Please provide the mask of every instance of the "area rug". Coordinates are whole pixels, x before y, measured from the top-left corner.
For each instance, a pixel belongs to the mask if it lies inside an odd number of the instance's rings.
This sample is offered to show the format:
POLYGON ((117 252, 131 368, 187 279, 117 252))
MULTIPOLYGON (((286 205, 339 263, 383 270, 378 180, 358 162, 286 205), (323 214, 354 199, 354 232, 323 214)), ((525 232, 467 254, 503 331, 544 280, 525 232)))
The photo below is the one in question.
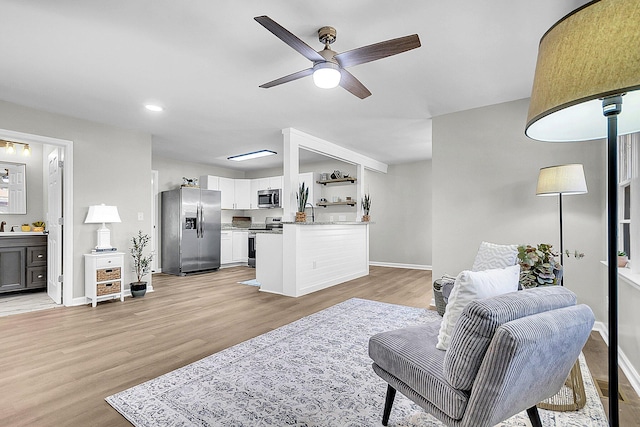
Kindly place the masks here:
MULTIPOLYGON (((367 351, 368 338, 378 332, 426 322, 440 322, 442 318, 432 311, 359 299, 351 299, 227 349, 164 375, 106 398, 107 402, 135 426, 334 426, 355 427, 380 425, 387 383, 374 374, 367 351)), ((587 366, 581 357, 581 366, 588 398, 586 407, 577 412, 555 412, 539 410, 544 427, 579 426, 599 427, 607 425, 605 414, 587 366)), ((398 392, 388 425, 412 427, 442 427, 441 423, 398 392)), ((526 413, 521 413, 502 423, 501 427, 530 426, 526 413)))
POLYGON ((257 286, 258 287, 262 285, 255 279, 239 282, 237 283, 242 284, 253 286, 257 286))

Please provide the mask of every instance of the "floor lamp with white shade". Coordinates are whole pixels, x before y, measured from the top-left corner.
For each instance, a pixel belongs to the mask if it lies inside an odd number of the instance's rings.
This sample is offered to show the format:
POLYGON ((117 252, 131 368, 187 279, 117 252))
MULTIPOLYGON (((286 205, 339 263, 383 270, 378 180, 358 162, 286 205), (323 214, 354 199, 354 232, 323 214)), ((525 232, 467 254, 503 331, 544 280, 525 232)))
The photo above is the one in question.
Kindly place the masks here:
MULTIPOLYGON (((563 213, 563 195, 575 195, 588 193, 584 172, 583 164, 567 164, 565 165, 551 166, 540 169, 536 190, 536 196, 558 196, 559 202, 560 262, 564 270, 563 213)), ((576 361, 564 388, 558 393, 537 405, 543 409, 566 411, 572 411, 580 409, 586 404, 586 394, 579 361, 576 361)), ((564 277, 563 273, 559 284, 563 285, 564 277)))
POLYGON ((564 253, 563 238, 563 208, 562 199, 563 195, 571 195, 584 194, 588 192, 584 173, 584 169, 582 164, 569 164, 547 167, 540 169, 536 191, 536 196, 558 196, 559 200, 559 219, 560 241, 560 264, 564 267, 563 257, 564 253))
POLYGON ((609 298, 608 317, 609 360, 609 425, 619 426, 618 399, 618 300, 617 241, 617 185, 618 179, 617 136, 640 131, 640 21, 640 2, 636 0, 595 0, 572 12, 553 25, 543 36, 540 43, 525 133, 532 139, 554 142, 568 142, 607 138, 608 152, 607 158, 608 272, 608 294, 609 298))

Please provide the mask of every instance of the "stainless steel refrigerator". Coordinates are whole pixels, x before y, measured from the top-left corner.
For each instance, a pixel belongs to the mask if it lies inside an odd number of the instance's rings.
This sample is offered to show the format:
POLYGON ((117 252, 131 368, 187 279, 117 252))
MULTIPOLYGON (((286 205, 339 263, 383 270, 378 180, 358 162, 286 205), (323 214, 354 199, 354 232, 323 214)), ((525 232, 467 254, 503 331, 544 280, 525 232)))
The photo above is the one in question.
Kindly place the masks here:
POLYGON ((174 190, 161 192, 161 253, 162 271, 169 274, 180 275, 218 269, 220 265, 221 209, 221 195, 219 191, 196 188, 184 187, 174 190))

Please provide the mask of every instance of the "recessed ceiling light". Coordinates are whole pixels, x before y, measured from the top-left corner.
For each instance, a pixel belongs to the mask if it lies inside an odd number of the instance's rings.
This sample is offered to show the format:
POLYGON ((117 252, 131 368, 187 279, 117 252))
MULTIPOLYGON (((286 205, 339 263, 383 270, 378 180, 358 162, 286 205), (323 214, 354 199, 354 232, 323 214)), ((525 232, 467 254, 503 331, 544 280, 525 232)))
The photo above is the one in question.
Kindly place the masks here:
POLYGON ((253 152, 237 155, 231 156, 227 158, 228 160, 237 161, 241 161, 253 159, 268 156, 277 154, 276 152, 269 150, 260 150, 258 151, 253 152))
POLYGON ((153 104, 146 104, 145 107, 147 110, 155 112, 161 112, 163 111, 163 107, 153 104))

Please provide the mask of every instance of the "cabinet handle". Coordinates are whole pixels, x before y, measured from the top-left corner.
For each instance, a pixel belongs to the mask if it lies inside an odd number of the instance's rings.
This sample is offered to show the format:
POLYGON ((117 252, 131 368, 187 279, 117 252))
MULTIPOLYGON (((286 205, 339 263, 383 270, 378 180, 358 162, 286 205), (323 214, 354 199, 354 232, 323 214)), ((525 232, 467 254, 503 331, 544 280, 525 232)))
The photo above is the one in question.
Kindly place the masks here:
POLYGON ((40 258, 43 258, 43 254, 40 254, 36 257, 40 258))
POLYGON ((41 274, 37 276, 38 279, 42 279, 44 276, 41 274))
POLYGON ((110 273, 114 271, 111 269, 106 269, 105 271, 106 273, 110 273))

